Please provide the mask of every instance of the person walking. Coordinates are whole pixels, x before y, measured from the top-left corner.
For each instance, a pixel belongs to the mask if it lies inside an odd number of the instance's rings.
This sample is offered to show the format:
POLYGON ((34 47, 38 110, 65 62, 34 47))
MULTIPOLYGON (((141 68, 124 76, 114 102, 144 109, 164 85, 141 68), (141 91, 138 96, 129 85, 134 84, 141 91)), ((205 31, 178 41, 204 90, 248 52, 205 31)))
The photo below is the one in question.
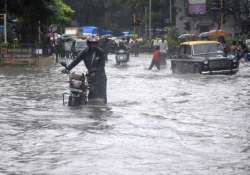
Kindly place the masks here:
POLYGON ((103 50, 99 47, 98 46, 98 40, 95 36, 91 36, 87 39, 87 43, 88 47, 79 54, 76 58, 76 59, 71 62, 62 72, 63 73, 67 73, 82 61, 84 61, 86 67, 88 71, 88 80, 91 85, 88 96, 89 100, 96 100, 101 101, 106 104, 107 102, 106 88, 107 84, 107 80, 105 70, 105 54, 103 50))
POLYGON ((163 38, 161 38, 161 40, 159 44, 160 48, 160 58, 161 56, 160 60, 160 64, 162 65, 166 65, 167 64, 166 60, 168 48, 168 45, 167 40, 166 40, 163 38))
POLYGON ((155 46, 155 48, 153 52, 153 57, 150 65, 148 69, 151 70, 155 65, 157 69, 160 70, 160 47, 159 46, 155 46))
POLYGON ((139 43, 138 38, 135 38, 134 41, 134 51, 135 57, 138 57, 139 55, 139 43))

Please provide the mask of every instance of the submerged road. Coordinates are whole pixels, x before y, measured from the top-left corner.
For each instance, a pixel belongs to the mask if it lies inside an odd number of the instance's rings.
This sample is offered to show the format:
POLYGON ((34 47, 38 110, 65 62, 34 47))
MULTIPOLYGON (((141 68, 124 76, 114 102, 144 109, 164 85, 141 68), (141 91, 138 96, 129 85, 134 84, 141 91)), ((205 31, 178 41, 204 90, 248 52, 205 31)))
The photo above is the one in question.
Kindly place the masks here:
MULTIPOLYGON (((81 175, 85 174, 92 175, 162 175, 171 174, 186 175, 202 174, 250 175, 250 64, 241 64, 239 72, 235 75, 173 75, 168 66, 160 71, 154 70, 150 71, 146 70, 151 60, 151 55, 140 55, 140 57, 132 57, 127 65, 115 66, 114 56, 110 54, 106 69, 108 80, 108 107, 92 107, 72 108, 62 105, 62 94, 68 91, 67 76, 60 73, 61 67, 56 65, 41 67, 1 67, 0 74, 0 174, 48 174, 59 175, 66 174, 81 175)), ((83 71, 80 65, 74 69, 76 72, 83 71)))

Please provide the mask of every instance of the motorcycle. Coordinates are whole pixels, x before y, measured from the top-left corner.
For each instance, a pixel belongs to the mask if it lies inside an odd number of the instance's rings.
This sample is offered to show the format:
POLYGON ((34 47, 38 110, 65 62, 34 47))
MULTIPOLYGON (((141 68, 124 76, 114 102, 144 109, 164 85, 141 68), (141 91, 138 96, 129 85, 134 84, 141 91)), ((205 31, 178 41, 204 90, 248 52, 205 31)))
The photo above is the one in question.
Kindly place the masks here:
MULTIPOLYGON (((79 75, 81 74, 70 73, 69 71, 69 85, 70 93, 64 93, 63 96, 63 105, 65 105, 66 104, 65 99, 65 95, 68 95, 68 106, 77 106, 88 103, 88 98, 89 90, 88 75, 83 74, 79 75)), ((66 63, 62 62, 61 65, 65 67, 65 68, 67 67, 66 63)))
POLYGON ((116 51, 115 56, 117 66, 118 65, 121 63, 127 63, 129 60, 129 51, 127 51, 124 49, 118 49, 120 50, 116 51))

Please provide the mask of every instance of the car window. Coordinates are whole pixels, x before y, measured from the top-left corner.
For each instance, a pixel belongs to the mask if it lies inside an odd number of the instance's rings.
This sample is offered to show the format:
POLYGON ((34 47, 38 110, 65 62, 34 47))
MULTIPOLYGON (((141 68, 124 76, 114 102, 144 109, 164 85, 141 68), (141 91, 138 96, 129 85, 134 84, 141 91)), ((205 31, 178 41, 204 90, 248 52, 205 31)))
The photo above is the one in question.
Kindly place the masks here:
POLYGON ((191 46, 187 45, 185 49, 185 54, 187 55, 191 55, 191 46))
POLYGON ((208 43, 206 44, 198 44, 193 46, 194 55, 208 54, 211 53, 220 53, 221 51, 221 50, 218 44, 214 43, 208 43))
POLYGON ((179 54, 182 55, 191 55, 191 46, 189 45, 182 45, 180 48, 179 54))
POLYGON ((185 53, 185 45, 182 45, 180 48, 179 54, 184 55, 185 53))
POLYGON ((87 45, 86 41, 77 41, 75 45, 75 47, 80 48, 86 48, 87 46, 87 45))

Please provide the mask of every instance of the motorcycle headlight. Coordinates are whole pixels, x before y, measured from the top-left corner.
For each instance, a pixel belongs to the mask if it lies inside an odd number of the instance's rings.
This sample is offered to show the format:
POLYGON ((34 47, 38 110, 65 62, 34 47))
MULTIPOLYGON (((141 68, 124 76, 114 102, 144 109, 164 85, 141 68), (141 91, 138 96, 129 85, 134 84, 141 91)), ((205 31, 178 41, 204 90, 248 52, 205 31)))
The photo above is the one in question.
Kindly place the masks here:
POLYGON ((208 64, 208 60, 205 60, 203 63, 207 65, 208 64))

